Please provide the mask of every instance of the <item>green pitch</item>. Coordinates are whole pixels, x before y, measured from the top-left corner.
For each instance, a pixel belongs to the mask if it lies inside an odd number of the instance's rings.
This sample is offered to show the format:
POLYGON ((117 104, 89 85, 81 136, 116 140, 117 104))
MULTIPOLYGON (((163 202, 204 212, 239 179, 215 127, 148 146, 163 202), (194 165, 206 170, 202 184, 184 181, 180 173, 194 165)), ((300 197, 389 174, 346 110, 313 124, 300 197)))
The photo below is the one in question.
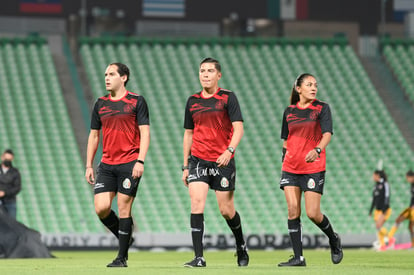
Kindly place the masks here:
POLYGON ((182 264, 192 258, 192 252, 131 252, 129 256, 128 268, 107 268, 106 266, 116 255, 116 251, 80 252, 52 252, 57 258, 49 259, 10 259, 0 260, 0 274, 5 275, 33 274, 52 275, 63 275, 68 274, 72 275, 135 274, 169 274, 203 274, 207 275, 234 274, 331 274, 339 275, 346 274, 393 274, 414 274, 414 250, 406 250, 378 252, 370 250, 355 250, 345 249, 344 254, 344 259, 340 265, 333 265, 330 260, 330 252, 326 250, 306 250, 304 253, 308 267, 282 268, 277 267, 277 263, 288 259, 291 251, 250 251, 250 267, 242 268, 237 267, 236 260, 231 251, 211 252, 206 252, 205 256, 207 263, 207 267, 203 269, 191 269, 182 267, 182 264))

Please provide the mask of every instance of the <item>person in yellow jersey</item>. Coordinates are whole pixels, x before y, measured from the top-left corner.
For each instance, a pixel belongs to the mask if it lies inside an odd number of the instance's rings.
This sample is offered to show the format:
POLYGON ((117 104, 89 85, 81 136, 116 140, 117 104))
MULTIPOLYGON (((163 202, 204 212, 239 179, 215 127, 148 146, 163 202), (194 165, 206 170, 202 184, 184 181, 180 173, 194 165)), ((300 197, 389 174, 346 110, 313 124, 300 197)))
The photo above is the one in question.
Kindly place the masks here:
POLYGON ((392 211, 390 207, 390 186, 387 180, 387 176, 384 170, 380 170, 376 169, 374 172, 372 177, 375 184, 373 192, 373 197, 371 207, 369 213, 370 217, 375 207, 374 215, 373 217, 375 222, 379 244, 379 250, 385 250, 385 238, 387 235, 387 230, 384 226, 384 223, 388 220, 390 216, 392 211))
POLYGON ((411 246, 414 247, 414 172, 410 169, 406 174, 406 179, 408 183, 410 183, 411 198, 409 207, 408 207, 402 211, 396 219, 394 224, 388 233, 389 243, 388 247, 392 247, 395 243, 395 240, 394 235, 398 229, 399 225, 405 220, 409 220, 409 224, 408 227, 410 232, 411 240, 411 246))

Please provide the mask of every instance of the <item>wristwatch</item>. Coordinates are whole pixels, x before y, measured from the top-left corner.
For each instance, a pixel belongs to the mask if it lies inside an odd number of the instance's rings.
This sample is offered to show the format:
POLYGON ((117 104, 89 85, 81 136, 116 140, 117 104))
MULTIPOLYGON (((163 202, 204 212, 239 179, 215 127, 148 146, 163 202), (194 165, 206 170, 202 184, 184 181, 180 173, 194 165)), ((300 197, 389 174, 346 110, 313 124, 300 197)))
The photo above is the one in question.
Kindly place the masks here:
POLYGON ((233 154, 235 151, 236 150, 232 147, 228 147, 227 150, 231 153, 233 154))
POLYGON ((318 154, 319 155, 320 155, 322 150, 320 149, 322 148, 316 147, 314 149, 318 154))

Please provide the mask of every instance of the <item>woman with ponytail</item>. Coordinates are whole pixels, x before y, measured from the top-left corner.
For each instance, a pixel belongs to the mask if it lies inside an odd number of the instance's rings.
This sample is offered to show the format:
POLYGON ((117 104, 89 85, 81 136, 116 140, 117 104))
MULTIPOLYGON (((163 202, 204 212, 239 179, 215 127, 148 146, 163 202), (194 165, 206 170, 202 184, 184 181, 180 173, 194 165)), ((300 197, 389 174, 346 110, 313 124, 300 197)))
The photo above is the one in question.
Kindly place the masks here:
POLYGON ((278 266, 307 266, 302 250, 301 202, 302 192, 304 193, 305 207, 308 218, 322 230, 329 239, 331 251, 331 259, 334 264, 340 263, 343 257, 340 237, 334 230, 328 218, 320 210, 321 199, 325 182, 326 157, 325 150, 330 141, 333 132, 330 108, 328 104, 315 98, 318 90, 316 78, 307 72, 298 76, 294 83, 290 99, 291 103, 285 110, 282 123, 281 136, 283 140, 282 174, 280 182, 280 187, 284 192, 287 204, 288 214, 288 229, 294 254, 287 262, 282 262, 278 266))

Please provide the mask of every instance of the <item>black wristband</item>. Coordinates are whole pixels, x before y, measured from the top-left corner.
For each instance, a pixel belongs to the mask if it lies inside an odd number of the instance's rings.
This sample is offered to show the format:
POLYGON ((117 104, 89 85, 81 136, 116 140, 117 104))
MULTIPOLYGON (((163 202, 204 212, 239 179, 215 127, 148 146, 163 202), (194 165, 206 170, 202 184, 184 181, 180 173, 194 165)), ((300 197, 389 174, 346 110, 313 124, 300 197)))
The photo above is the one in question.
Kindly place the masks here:
POLYGON ((187 166, 182 165, 182 171, 186 170, 190 169, 189 168, 188 164, 187 166))
POLYGON ((144 161, 140 160, 136 160, 137 163, 142 163, 140 164, 144 165, 144 161))

